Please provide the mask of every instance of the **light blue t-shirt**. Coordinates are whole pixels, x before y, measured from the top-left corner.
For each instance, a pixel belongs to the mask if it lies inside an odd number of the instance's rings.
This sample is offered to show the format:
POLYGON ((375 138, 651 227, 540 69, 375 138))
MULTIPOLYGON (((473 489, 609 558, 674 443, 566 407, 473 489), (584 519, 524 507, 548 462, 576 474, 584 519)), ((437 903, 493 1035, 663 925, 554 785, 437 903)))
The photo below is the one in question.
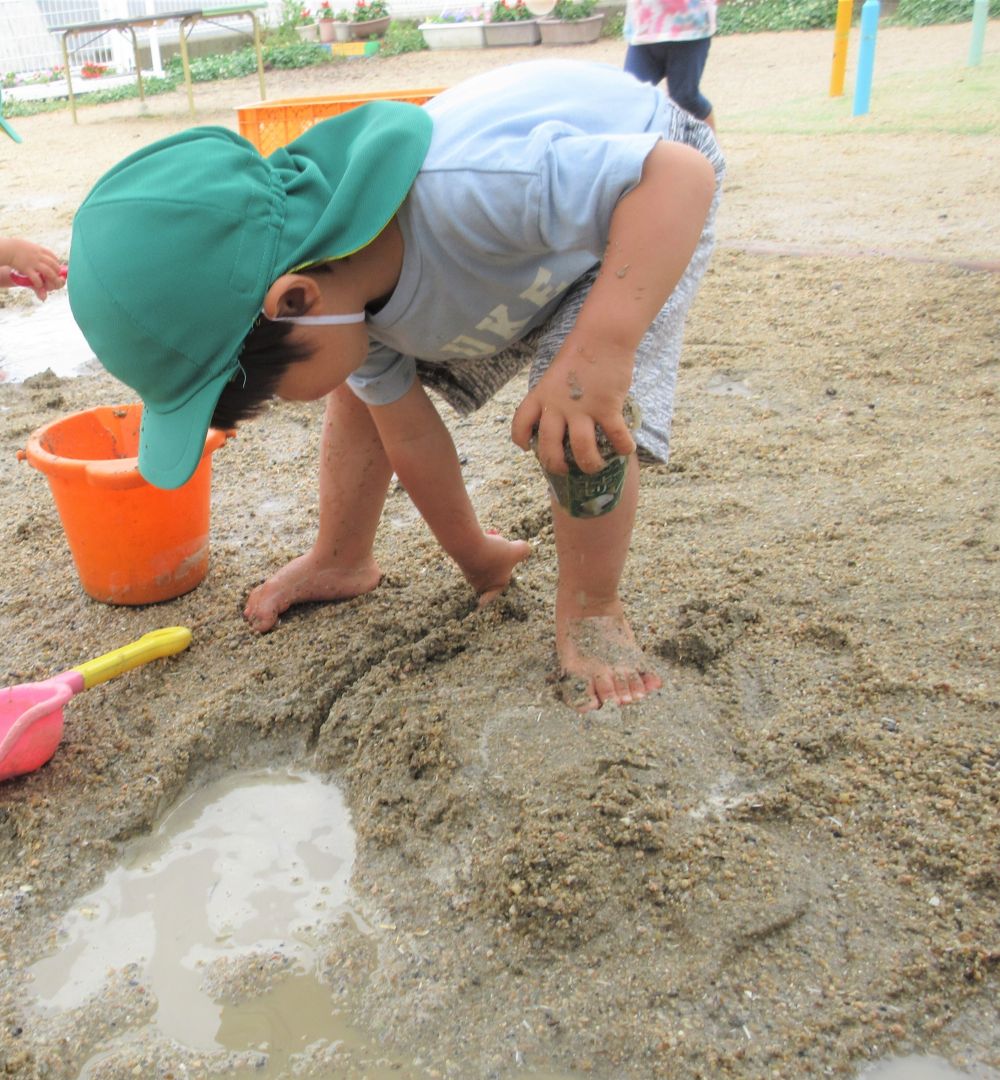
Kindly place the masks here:
POLYGON ((671 108, 661 91, 614 67, 574 61, 543 61, 510 65, 472 79, 438 96, 424 106, 434 119, 434 133, 426 159, 398 215, 405 245, 400 281, 386 305, 366 321, 372 345, 367 362, 347 380, 353 391, 370 405, 390 404, 406 393, 416 376, 415 358, 445 363, 452 358, 482 357, 484 363, 546 320, 572 282, 602 259, 613 210, 621 197, 637 185, 645 159, 668 123, 671 108))

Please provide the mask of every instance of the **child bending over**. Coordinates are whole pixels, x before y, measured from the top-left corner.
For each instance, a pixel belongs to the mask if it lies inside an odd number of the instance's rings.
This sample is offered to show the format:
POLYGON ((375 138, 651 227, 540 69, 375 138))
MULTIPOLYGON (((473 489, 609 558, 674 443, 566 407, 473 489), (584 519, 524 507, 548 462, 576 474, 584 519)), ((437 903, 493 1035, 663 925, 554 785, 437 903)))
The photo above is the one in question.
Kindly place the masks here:
POLYGON ((198 127, 139 150, 99 180, 74 219, 69 285, 73 313, 101 362, 145 400, 138 467, 152 484, 175 488, 197 468, 208 426, 229 427, 253 414, 271 396, 299 402, 326 398, 319 483, 321 520, 315 545, 250 593, 244 615, 253 629, 266 632, 296 602, 346 599, 376 588, 382 575, 372 549, 391 475, 396 474, 435 536, 485 604, 505 588, 531 548, 482 529, 467 495, 453 441, 426 391, 431 388, 463 415, 473 411, 530 363, 529 389, 514 417, 511 438, 523 450, 533 449, 555 492, 572 469, 584 485, 617 454, 620 493, 552 502, 560 576, 554 608, 558 661, 580 711, 641 700, 662 683, 636 643, 618 593, 638 503, 637 446, 653 460, 666 460, 683 321, 709 257, 722 160, 710 129, 678 109, 660 91, 606 65, 545 61, 512 65, 464 82, 423 106, 376 101, 321 123, 267 159, 226 128, 198 127))

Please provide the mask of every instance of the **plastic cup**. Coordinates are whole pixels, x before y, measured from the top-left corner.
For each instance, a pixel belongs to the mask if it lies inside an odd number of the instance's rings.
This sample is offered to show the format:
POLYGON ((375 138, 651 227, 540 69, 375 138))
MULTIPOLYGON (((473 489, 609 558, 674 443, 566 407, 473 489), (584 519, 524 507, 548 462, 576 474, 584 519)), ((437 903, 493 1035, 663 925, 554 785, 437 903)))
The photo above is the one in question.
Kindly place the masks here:
MULTIPOLYGON (((576 518, 593 518, 609 513, 617 506, 623 490, 629 456, 616 453, 599 425, 596 430, 598 448, 606 463, 600 473, 587 474, 576 464, 567 435, 564 441, 564 451, 569 472, 564 475, 551 473, 542 468, 552 495, 569 515, 576 518)), ((632 398, 626 398, 623 415, 631 431, 637 431, 641 422, 640 409, 632 398)))

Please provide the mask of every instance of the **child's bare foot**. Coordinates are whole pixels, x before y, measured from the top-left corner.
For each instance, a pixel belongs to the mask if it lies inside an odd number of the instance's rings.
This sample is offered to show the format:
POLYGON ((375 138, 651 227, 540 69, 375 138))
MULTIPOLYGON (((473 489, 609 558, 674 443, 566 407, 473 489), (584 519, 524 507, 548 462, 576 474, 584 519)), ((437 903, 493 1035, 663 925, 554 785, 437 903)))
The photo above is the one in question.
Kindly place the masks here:
POLYGON ((478 553, 474 564, 463 565, 462 569, 466 579, 478 595, 478 607, 483 608, 504 591, 511 582, 514 567, 529 557, 532 551, 530 544, 523 540, 507 541, 496 530, 490 529, 486 531, 485 543, 478 553))
POLYGON ((633 633, 623 614, 619 611, 614 614, 582 616, 557 613, 557 651, 561 668, 564 701, 581 713, 597 709, 607 702, 625 705, 641 701, 650 693, 662 686, 662 682, 635 641, 633 633))
POLYGON ((261 634, 273 629, 282 613, 295 604, 303 602, 345 600, 373 590, 381 581, 381 571, 374 559, 369 558, 356 567, 346 568, 326 564, 312 551, 288 563, 250 593, 243 614, 251 628, 261 634))

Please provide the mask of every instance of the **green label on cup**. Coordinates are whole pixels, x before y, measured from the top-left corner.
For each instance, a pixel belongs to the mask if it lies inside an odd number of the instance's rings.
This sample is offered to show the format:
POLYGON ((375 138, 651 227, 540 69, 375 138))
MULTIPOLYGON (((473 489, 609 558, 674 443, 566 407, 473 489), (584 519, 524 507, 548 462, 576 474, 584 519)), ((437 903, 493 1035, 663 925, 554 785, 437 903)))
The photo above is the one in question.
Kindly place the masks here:
MULTIPOLYGON (((597 424, 595 431, 598 448, 605 461, 605 466, 600 472, 593 474, 584 473, 575 462, 567 433, 564 440, 564 454, 569 470, 568 475, 558 475, 543 471, 553 496, 563 509, 573 517, 582 518, 599 517, 617 507, 623 489, 629 455, 617 455, 602 428, 597 424)), ((631 432, 637 431, 642 423, 638 404, 630 396, 624 401, 623 416, 631 432)), ((531 444, 538 453, 534 437, 531 444)))

